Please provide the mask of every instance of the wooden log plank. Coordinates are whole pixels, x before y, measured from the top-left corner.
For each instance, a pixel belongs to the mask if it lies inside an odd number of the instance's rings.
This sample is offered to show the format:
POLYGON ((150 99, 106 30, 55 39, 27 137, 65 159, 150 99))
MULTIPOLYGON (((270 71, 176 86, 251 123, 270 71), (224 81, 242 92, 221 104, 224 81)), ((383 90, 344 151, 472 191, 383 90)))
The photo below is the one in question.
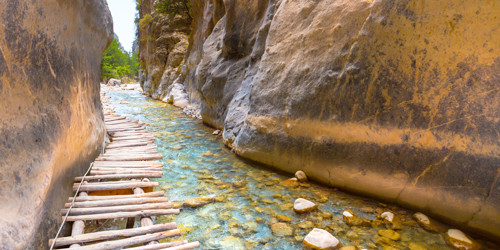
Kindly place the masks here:
POLYGON ((174 229, 168 231, 156 233, 137 236, 132 237, 118 240, 103 242, 80 247, 79 250, 86 250, 101 249, 105 250, 112 249, 117 249, 135 245, 141 244, 152 241, 180 235, 180 229, 174 229))
POLYGON ((95 167, 91 168, 94 170, 101 171, 132 171, 136 170, 151 171, 160 171, 164 168, 160 166, 148 166, 144 167, 140 166, 124 167, 113 167, 101 166, 97 166, 99 167, 95 167))
MULTIPOLYGON (((129 229, 114 230, 98 232, 89 233, 76 236, 63 237, 56 239, 55 247, 58 247, 77 243, 78 244, 97 241, 108 240, 117 238, 122 237, 129 237, 147 234, 176 229, 177 226, 175 222, 170 222, 172 223, 159 224, 151 226, 129 229)), ((51 245, 54 239, 49 239, 49 245, 51 245)))
POLYGON ((122 120, 124 120, 127 118, 123 117, 105 117, 104 121, 107 122, 122 120))
MULTIPOLYGON (((105 200, 101 200, 79 201, 75 201, 73 208, 77 208, 100 207, 110 206, 131 205, 151 203, 155 203, 168 202, 168 197, 141 197, 139 198, 109 199, 105 200)), ((69 208, 71 203, 65 203, 65 208, 69 208)), ((134 195, 139 195, 138 193, 134 195)))
MULTIPOLYGON (((121 179, 130 178, 128 179, 137 178, 160 178, 163 174, 163 172, 152 172, 150 173, 130 174, 119 174, 97 175, 87 176, 86 175, 85 180, 89 181, 92 180, 113 179, 121 179)), ((83 175, 79 177, 75 177, 74 180, 76 181, 80 181, 83 179, 83 175)))
POLYGON ((106 129, 108 133, 115 132, 133 131, 136 132, 143 132, 147 131, 143 128, 109 128, 111 129, 106 129))
MULTIPOLYGON (((72 227, 72 231, 71 236, 78 236, 84 234, 85 224, 85 222, 83 221, 74 221, 72 227)), ((88 196, 87 192, 79 192, 78 198, 79 197, 83 197, 81 198, 88 197, 88 196)), ((70 248, 75 248, 80 246, 80 244, 71 244, 70 248)), ((85 184, 89 182, 85 181, 81 184, 85 184)))
MULTIPOLYGON (((105 184, 93 184, 91 183, 84 185, 83 184, 80 188, 81 191, 98 191, 109 190, 126 189, 130 189, 138 187, 154 187, 159 186, 159 182, 129 182, 131 183, 127 183, 105 184)), ((78 188, 78 184, 73 185, 73 190, 74 192, 78 188)))
POLYGON ((130 161, 145 160, 149 160, 162 159, 163 157, 162 155, 158 154, 151 154, 153 155, 149 155, 131 156, 124 156, 104 157, 99 157, 95 160, 100 161, 130 161))
POLYGON ((200 247, 200 243, 197 241, 195 242, 193 242, 186 244, 178 246, 171 247, 167 248, 163 248, 166 250, 183 250, 192 249, 200 247))
POLYGON ((155 209, 153 210, 145 210, 129 212, 119 212, 99 214, 83 215, 68 216, 66 221, 77 221, 81 220, 85 221, 96 220, 110 219, 123 218, 127 218, 141 216, 143 217, 148 216, 154 216, 174 214, 179 214, 181 210, 177 209, 155 209))
MULTIPOLYGON (((170 202, 165 202, 161 203, 152 203, 133 205, 114 206, 104 207, 79 208, 72 208, 68 214, 72 216, 77 215, 103 214, 107 213, 120 212, 129 212, 146 210, 161 209, 168 209, 173 207, 173 204, 170 202)), ((69 208, 61 209, 61 215, 65 215, 69 208)))
POLYGON ((132 132, 111 132, 109 133, 112 137, 116 137, 133 136, 138 136, 143 135, 154 136, 151 132, 147 131, 134 131, 132 132))
POLYGON ((125 174, 163 174, 162 170, 155 171, 149 170, 142 170, 133 171, 130 170, 126 171, 91 171, 91 175, 95 176, 106 175, 125 174))
POLYGON ((120 151, 116 151, 114 152, 102 154, 98 157, 108 158, 106 157, 137 157, 150 156, 154 156, 160 154, 156 151, 149 151, 151 152, 143 151, 142 152, 136 151, 130 151, 124 152, 120 151))
POLYGON ((163 166, 164 164, 163 162, 157 161, 125 161, 127 162, 121 161, 96 161, 98 162, 94 162, 94 166, 163 166))
MULTIPOLYGON (((109 200, 122 199, 136 198, 153 197, 163 197, 165 193, 164 191, 156 191, 154 192, 150 192, 141 194, 127 195, 117 195, 97 196, 76 197, 75 201, 77 202, 86 201, 109 200)), ((73 199, 73 197, 68 197, 68 201, 71 202, 73 199)))
POLYGON ((180 240, 182 241, 178 241, 163 243, 156 244, 143 246, 128 248, 126 249, 129 250, 153 250, 164 249, 169 247, 173 247, 187 244, 190 243, 186 240, 180 240))
POLYGON ((108 121, 105 121, 105 125, 117 125, 128 124, 135 125, 139 124, 138 121, 131 120, 125 119, 125 120, 108 121))
POLYGON ((115 143, 111 143, 106 146, 106 149, 119 148, 130 147, 141 146, 145 146, 152 143, 148 142, 145 142, 137 141, 138 142, 133 142, 115 143))
POLYGON ((148 140, 155 140, 155 137, 151 136, 124 136, 122 137, 113 137, 113 142, 123 141, 139 139, 148 140))

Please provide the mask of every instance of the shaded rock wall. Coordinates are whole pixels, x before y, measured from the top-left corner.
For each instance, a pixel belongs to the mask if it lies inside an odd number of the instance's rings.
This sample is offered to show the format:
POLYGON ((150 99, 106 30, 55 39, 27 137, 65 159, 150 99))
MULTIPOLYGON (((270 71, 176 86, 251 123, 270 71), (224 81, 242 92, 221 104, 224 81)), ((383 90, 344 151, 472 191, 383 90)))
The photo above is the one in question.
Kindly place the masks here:
POLYGON ((292 173, 302 168, 312 179, 334 186, 415 208, 460 226, 496 237, 500 236, 500 91, 500 40, 499 3, 495 1, 441 1, 337 0, 307 1, 268 0, 212 1, 192 0, 193 23, 188 54, 181 73, 191 103, 200 103, 203 122, 224 130, 224 141, 239 155, 292 173))
POLYGON ((111 41, 113 33, 111 16, 104 0, 77 0, 73 1, 46 0, 42 1, 4 1, 0 6, 0 103, 2 110, 0 114, 0 223, 0 249, 47 249, 48 238, 54 237, 61 222, 60 209, 72 193, 73 177, 84 173, 100 150, 105 134, 99 94, 100 61, 104 49, 111 41))

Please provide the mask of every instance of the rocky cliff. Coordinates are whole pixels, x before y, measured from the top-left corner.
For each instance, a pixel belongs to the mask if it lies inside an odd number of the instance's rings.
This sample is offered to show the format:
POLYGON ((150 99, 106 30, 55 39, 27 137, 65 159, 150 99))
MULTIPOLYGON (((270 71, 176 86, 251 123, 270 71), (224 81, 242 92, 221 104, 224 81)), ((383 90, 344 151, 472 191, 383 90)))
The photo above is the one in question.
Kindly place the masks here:
POLYGON ((104 129, 99 92, 100 60, 105 47, 110 43, 113 35, 111 15, 104 0, 77 0, 73 1, 46 0, 42 1, 2 1, 0 8, 0 103, 2 110, 0 118, 0 249, 47 249, 48 237, 54 237, 61 222, 60 209, 71 194, 73 177, 84 173, 100 150, 104 137, 104 129))
MULTIPOLYGON (((177 82, 165 81, 162 86, 174 86, 182 80, 181 88, 190 103, 199 105, 203 122, 223 130, 224 142, 242 156, 292 173, 302 168, 313 180, 414 208, 460 226, 494 237, 500 236, 500 78, 500 4, 496 1, 467 1, 445 0, 441 1, 337 0, 305 1, 269 0, 213 1, 192 0, 193 20, 189 46, 177 82)), ((164 73, 150 69, 143 81, 149 93, 162 93, 160 98, 173 95, 168 87, 154 87, 164 73)), ((148 55, 147 48, 141 43, 140 50, 148 55)))

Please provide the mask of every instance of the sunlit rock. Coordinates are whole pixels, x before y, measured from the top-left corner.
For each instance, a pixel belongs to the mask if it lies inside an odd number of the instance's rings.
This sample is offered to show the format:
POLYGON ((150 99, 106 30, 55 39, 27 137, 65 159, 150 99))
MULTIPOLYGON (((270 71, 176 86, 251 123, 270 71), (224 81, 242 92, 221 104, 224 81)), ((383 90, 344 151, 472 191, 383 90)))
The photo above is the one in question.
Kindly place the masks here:
POLYGON ((274 235, 279 236, 292 236, 293 234, 293 228, 289 225, 285 223, 281 222, 279 222, 271 225, 271 230, 274 235))
POLYGON ((299 186, 299 182, 298 182, 297 178, 292 178, 288 179, 284 181, 280 182, 280 185, 285 187, 294 188, 298 186, 299 186))
POLYGON ((379 230, 378 233, 379 235, 390 239, 396 241, 400 239, 401 235, 393 230, 389 229, 386 230, 382 229, 383 230, 379 230))
POLYGON ((316 209, 318 206, 318 205, 308 200, 301 198, 297 198, 299 199, 296 199, 293 205, 293 208, 295 212, 300 213, 304 213, 309 212, 316 209))
POLYGON ((389 228, 393 229, 398 230, 402 229, 402 223, 400 217, 391 212, 383 212, 381 215, 381 217, 389 228))
POLYGON ((352 226, 370 226, 371 224, 372 223, 368 220, 357 216, 352 212, 353 211, 347 210, 342 213, 342 214, 344 221, 347 225, 352 226))
POLYGON ((302 247, 306 250, 331 250, 338 249, 342 247, 342 243, 336 238, 325 230, 317 228, 314 228, 313 230, 306 235, 303 241, 302 247))
POLYGON ((433 232, 441 233, 446 231, 446 228, 441 224, 440 223, 433 220, 424 214, 419 212, 413 214, 413 217, 420 226, 426 230, 433 232))

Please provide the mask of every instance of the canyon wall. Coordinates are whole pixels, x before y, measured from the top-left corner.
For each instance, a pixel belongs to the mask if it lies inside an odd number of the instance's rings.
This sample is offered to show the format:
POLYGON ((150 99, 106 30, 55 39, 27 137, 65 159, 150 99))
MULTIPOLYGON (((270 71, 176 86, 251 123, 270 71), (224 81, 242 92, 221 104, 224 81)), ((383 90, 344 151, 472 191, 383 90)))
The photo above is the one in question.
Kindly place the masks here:
POLYGON ((73 178, 84 173, 101 149, 105 133, 99 94, 100 64, 102 53, 113 37, 111 16, 105 0, 46 0, 42 1, 3 1, 0 5, 0 103, 2 110, 0 118, 0 249, 48 249, 48 238, 54 237, 61 222, 60 209, 72 193, 73 178))
MULTIPOLYGON (((181 91, 190 103, 200 107, 201 117, 206 124, 223 130, 224 142, 240 156, 292 173, 300 169, 305 171, 311 179, 333 186, 414 208, 461 227, 496 238, 500 237, 500 67, 500 2, 485 0, 472 1, 460 0, 427 1, 351 0, 292 1, 287 0, 193 0, 191 14, 193 19, 187 52, 176 81, 165 82, 163 86, 175 86, 182 80, 181 91)), ((160 98, 173 95, 168 87, 148 89, 148 93, 161 92, 160 98)), ((155 86, 150 77, 143 79, 143 86, 155 86)), ((150 71, 146 75, 159 75, 163 73, 150 71)))

